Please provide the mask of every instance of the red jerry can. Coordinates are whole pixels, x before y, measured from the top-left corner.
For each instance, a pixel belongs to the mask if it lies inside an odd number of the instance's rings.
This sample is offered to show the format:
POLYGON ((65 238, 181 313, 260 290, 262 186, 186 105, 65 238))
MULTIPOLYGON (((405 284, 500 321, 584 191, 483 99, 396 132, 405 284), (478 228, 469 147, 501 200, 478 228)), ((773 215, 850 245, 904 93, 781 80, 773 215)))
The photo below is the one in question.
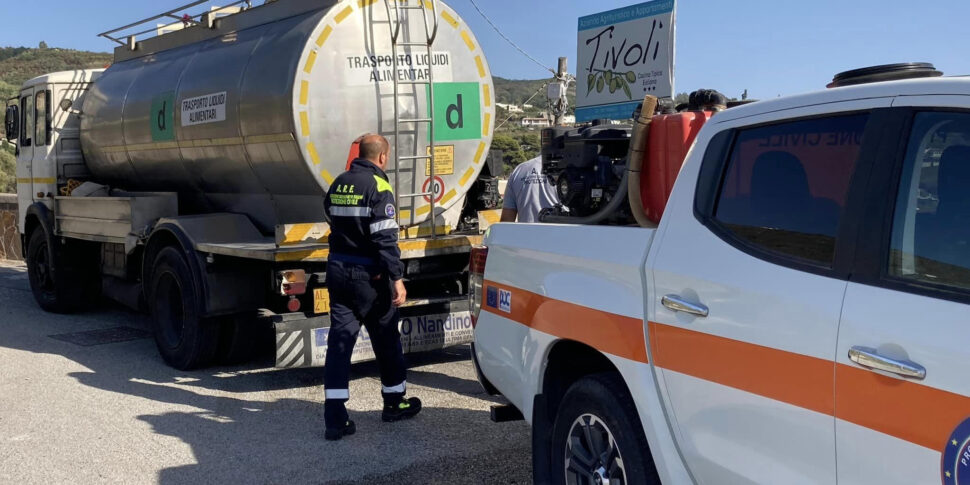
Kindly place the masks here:
POLYGON ((650 124, 640 183, 641 196, 647 217, 655 223, 659 222, 679 171, 694 140, 701 128, 714 113, 709 111, 686 111, 678 113, 654 116, 650 124))

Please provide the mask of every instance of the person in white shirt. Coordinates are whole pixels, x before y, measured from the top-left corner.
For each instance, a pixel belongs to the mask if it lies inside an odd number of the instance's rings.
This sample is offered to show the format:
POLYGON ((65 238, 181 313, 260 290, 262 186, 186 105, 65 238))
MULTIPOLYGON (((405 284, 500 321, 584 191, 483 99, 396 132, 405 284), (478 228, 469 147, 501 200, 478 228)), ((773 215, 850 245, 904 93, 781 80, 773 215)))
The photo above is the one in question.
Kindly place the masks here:
POLYGON ((542 209, 554 207, 559 201, 556 191, 546 176, 542 172, 542 161, 540 156, 519 164, 512 172, 509 178, 504 197, 503 207, 500 222, 538 222, 539 214, 542 209))

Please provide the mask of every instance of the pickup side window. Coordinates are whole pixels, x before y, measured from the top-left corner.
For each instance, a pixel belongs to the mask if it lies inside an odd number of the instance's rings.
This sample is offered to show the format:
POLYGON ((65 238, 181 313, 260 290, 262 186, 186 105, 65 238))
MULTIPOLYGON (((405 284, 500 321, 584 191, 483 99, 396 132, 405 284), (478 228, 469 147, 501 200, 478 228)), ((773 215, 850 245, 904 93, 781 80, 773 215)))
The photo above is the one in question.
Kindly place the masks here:
POLYGON ((915 115, 901 174, 894 211, 888 269, 890 278, 946 290, 970 291, 970 113, 922 112, 915 115))
POLYGON ((34 131, 34 108, 33 97, 28 95, 21 98, 21 132, 19 138, 20 142, 20 146, 25 147, 32 145, 32 138, 34 131))
POLYGON ((821 117, 760 126, 738 130, 724 169, 713 212, 713 223, 732 238, 758 255, 764 254, 830 269, 834 263, 837 236, 851 181, 859 156, 868 114, 858 114, 821 117))

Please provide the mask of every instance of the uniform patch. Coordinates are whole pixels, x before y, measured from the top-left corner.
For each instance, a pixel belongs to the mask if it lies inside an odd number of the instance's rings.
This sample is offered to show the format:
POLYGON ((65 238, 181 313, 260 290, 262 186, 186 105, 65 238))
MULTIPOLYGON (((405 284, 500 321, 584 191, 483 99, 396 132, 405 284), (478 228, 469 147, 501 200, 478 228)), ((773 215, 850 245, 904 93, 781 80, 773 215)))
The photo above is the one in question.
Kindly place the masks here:
POLYGON ((493 308, 498 308, 498 292, 496 288, 488 285, 486 293, 486 305, 493 308))
POLYGON ((393 204, 387 204, 385 208, 385 215, 389 218, 394 218, 396 213, 395 208, 393 204))
POLYGON ((499 310, 509 313, 511 313, 511 305, 512 295, 510 291, 499 289, 499 310))
POLYGON ((942 465, 941 476, 943 485, 970 485, 970 418, 967 418, 957 426, 948 439, 942 454, 941 465, 942 465))

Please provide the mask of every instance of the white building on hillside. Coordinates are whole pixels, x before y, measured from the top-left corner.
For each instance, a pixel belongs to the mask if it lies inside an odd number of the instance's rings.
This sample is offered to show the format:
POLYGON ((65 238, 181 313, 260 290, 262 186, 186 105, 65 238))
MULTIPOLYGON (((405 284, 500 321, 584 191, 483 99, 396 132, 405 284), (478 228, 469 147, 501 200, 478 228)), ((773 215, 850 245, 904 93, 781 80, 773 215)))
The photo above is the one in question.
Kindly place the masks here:
POLYGON ((523 108, 513 104, 500 103, 496 103, 496 106, 500 107, 506 110, 510 113, 519 113, 523 112, 523 108))
POLYGON ((549 127, 551 124, 548 118, 543 117, 539 117, 533 118, 526 117, 521 119, 521 126, 525 127, 536 128, 549 127))

